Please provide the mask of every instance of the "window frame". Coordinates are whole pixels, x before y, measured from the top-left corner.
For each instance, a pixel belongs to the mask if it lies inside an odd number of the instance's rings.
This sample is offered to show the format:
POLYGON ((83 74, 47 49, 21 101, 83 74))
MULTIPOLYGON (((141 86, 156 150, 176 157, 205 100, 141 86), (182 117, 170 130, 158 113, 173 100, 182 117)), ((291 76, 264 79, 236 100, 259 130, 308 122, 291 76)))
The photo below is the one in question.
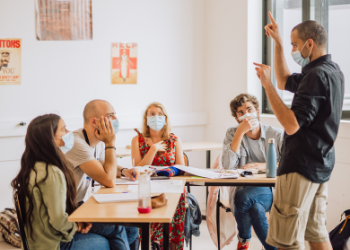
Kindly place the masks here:
MULTIPOLYGON (((349 4, 349 0, 302 0, 302 22, 307 20, 311 20, 311 17, 318 22, 322 24, 328 34, 328 13, 330 5, 336 5, 349 4), (314 13, 310 13, 313 8, 315 11, 314 13)), ((274 71, 272 55, 272 50, 274 49, 272 46, 273 41, 266 36, 264 30, 265 25, 269 24, 270 22, 268 15, 268 11, 271 11, 272 15, 276 17, 276 10, 272 7, 276 5, 276 0, 263 0, 262 17, 262 37, 262 63, 266 65, 271 65, 272 82, 276 81, 274 75, 274 71)), ((262 86, 262 114, 274 114, 268 99, 264 88, 262 86)), ((341 119, 350 120, 350 110, 343 110, 341 119)), ((286 105, 289 107, 291 105, 286 105)))

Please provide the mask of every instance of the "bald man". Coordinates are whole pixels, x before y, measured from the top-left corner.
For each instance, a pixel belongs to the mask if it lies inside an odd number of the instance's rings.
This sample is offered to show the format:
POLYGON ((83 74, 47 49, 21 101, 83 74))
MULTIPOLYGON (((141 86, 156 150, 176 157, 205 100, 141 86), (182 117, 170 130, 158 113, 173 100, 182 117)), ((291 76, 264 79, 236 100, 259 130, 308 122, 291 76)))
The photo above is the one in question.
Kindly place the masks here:
MULTIPOLYGON (((69 165, 72 169, 75 176, 77 187, 77 200, 79 204, 82 204, 90 183, 90 178, 104 186, 111 188, 115 185, 116 178, 123 176, 128 177, 132 180, 138 179, 139 173, 135 168, 135 177, 132 169, 123 168, 117 165, 115 146, 115 136, 118 131, 119 125, 114 108, 109 102, 102 100, 93 100, 86 105, 83 112, 84 122, 84 127, 73 132, 75 140, 73 148, 65 155, 69 165)), ((138 228, 126 227, 118 225, 98 223, 94 223, 89 232, 105 236, 109 242, 112 249, 123 249, 130 250, 129 244, 132 244, 138 236, 138 228)))

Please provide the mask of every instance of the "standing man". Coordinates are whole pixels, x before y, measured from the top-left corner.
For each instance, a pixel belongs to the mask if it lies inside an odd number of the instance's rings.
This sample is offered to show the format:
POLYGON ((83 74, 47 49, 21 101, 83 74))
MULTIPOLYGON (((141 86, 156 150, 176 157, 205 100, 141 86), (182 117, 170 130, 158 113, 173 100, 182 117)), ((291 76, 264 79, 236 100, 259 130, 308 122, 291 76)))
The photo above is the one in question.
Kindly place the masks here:
POLYGON ((287 90, 295 94, 291 108, 287 107, 278 95, 271 81, 271 70, 269 66, 255 63, 257 74, 266 92, 274 113, 286 132, 282 149, 282 156, 279 167, 275 195, 271 212, 270 225, 266 242, 280 249, 304 249, 304 239, 310 243, 311 249, 316 250, 332 250, 326 226, 326 206, 328 191, 327 184, 334 166, 335 158, 334 142, 337 135, 341 117, 344 94, 344 77, 338 65, 331 61, 331 56, 326 51, 327 35, 325 29, 318 23, 314 21, 306 21, 294 27, 291 34, 292 54, 293 59, 303 67, 301 74, 290 74, 284 56, 281 38, 277 24, 269 12, 271 23, 265 27, 266 35, 272 38, 275 43, 275 69, 278 88, 282 90, 287 90))

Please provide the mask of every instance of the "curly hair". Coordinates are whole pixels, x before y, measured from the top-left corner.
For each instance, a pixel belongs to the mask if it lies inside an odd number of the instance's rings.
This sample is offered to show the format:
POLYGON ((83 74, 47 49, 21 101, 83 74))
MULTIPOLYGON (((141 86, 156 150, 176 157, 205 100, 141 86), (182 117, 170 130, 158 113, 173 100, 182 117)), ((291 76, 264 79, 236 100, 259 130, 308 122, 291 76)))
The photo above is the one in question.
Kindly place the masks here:
POLYGON ((241 94, 237 96, 230 102, 230 107, 231 113, 233 117, 237 118, 237 112, 238 108, 242 106, 248 101, 252 103, 255 108, 255 109, 259 109, 259 103, 258 99, 254 96, 247 94, 241 94))

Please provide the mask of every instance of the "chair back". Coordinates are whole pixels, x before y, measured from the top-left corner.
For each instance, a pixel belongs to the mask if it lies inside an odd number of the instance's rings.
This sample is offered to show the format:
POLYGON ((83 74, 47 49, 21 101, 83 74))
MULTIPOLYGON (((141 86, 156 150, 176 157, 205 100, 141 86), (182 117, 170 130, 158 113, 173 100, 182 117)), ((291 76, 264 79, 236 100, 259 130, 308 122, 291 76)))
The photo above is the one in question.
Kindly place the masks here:
POLYGON ((16 192, 14 196, 15 204, 15 206, 17 214, 20 231, 20 233, 22 241, 22 245, 24 250, 29 250, 28 242, 26 236, 24 229, 24 225, 23 221, 22 212, 18 196, 18 192, 16 192))
POLYGON ((185 166, 189 166, 189 161, 188 157, 185 152, 183 152, 184 158, 184 164, 185 166))

